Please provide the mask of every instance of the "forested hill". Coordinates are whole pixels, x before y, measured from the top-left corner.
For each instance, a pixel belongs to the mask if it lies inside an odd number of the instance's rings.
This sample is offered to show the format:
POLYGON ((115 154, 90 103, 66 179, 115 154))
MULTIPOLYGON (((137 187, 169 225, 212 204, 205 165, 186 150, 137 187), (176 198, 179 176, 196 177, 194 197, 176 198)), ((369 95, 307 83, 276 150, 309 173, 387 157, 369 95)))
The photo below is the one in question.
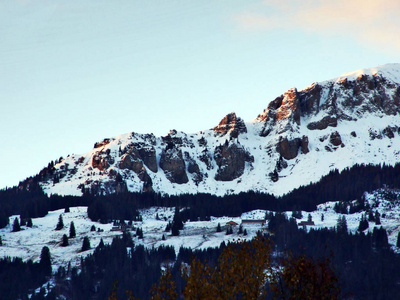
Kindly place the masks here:
POLYGON ((318 182, 298 188, 287 194, 279 197, 268 194, 251 191, 228 195, 221 197, 210 194, 203 194, 161 195, 153 192, 141 193, 133 193, 127 192, 102 196, 87 194, 80 196, 63 196, 55 195, 49 196, 44 193, 35 179, 31 179, 28 184, 23 187, 8 189, 0 191, 0 228, 8 224, 8 215, 19 214, 24 219, 43 216, 50 210, 76 206, 89 206, 89 215, 93 220, 130 219, 136 215, 136 209, 154 206, 177 206, 190 208, 186 213, 188 219, 194 220, 198 218, 205 219, 211 216, 236 216, 244 212, 256 209, 264 209, 281 211, 288 210, 303 210, 310 211, 315 209, 316 205, 330 201, 349 201, 361 199, 365 191, 371 191, 385 186, 393 188, 400 188, 400 164, 393 166, 357 165, 340 172, 336 170, 332 171, 318 182))

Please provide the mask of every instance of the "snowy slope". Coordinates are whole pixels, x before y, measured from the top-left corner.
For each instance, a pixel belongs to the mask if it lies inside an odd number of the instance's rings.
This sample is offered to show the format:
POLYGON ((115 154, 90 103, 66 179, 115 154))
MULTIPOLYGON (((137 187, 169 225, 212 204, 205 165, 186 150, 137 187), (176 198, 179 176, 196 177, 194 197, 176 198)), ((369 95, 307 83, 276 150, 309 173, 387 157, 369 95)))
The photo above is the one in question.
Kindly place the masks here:
POLYGON ((215 128, 192 134, 172 130, 166 136, 156 137, 151 134, 128 133, 96 143, 94 149, 82 155, 71 155, 40 173, 42 187, 47 194, 80 195, 84 192, 100 193, 111 193, 128 190, 133 192, 152 191, 168 194, 195 193, 208 193, 220 195, 252 190, 282 195, 302 185, 317 181, 333 169, 341 170, 356 164, 384 164, 393 165, 400 161, 400 64, 390 64, 344 74, 334 79, 310 85, 302 90, 291 89, 271 102, 265 110, 253 121, 245 123, 233 113, 228 115, 215 128))
MULTIPOLYGON (((123 234, 119 231, 111 231, 112 224, 101 224, 88 219, 85 207, 72 207, 70 213, 59 210, 51 212, 43 218, 33 218, 33 229, 22 226, 23 230, 19 232, 11 232, 11 225, 0 230, 3 244, 0 248, 0 257, 8 256, 12 257, 17 256, 24 260, 31 259, 37 262, 40 258, 40 253, 43 246, 48 246, 52 256, 53 271, 57 270, 59 266, 67 266, 70 261, 72 266, 79 265, 81 256, 85 256, 92 253, 102 237, 105 243, 110 243, 113 237, 123 234), (75 225, 77 236, 69 240, 70 245, 66 247, 61 246, 62 234, 68 234, 71 220, 75 225), (82 241, 85 236, 89 237, 92 249, 81 253, 82 241), (59 231, 54 230, 61 213, 63 217, 65 228, 59 231), (101 232, 90 232, 91 225, 104 230, 101 232)), ((144 233, 144 239, 134 238, 134 244, 143 245, 149 248, 164 245, 173 246, 178 253, 180 246, 196 249, 205 249, 211 247, 218 247, 221 243, 240 239, 244 240, 253 238, 259 230, 267 232, 268 221, 263 227, 259 224, 244 224, 242 228, 247 230, 248 235, 239 234, 237 225, 233 229, 233 234, 226 235, 227 222, 233 221, 240 225, 242 220, 247 220, 251 219, 262 220, 269 211, 261 210, 256 210, 244 213, 240 216, 234 217, 211 217, 211 221, 186 222, 179 236, 172 236, 164 231, 168 222, 173 220, 174 208, 154 207, 140 211, 143 221, 139 222, 133 222, 133 226, 142 228, 144 233), (219 222, 222 228, 222 232, 215 232, 219 222), (164 234, 166 239, 162 240, 164 234)), ((365 194, 365 198, 372 212, 380 214, 381 225, 377 226, 374 222, 370 221, 367 231, 372 232, 375 227, 381 226, 387 230, 389 243, 394 251, 400 251, 396 246, 397 236, 400 231, 400 191, 390 191, 396 196, 398 200, 389 200, 384 189, 365 194)), ((318 206, 317 210, 309 212, 315 224, 312 228, 335 228, 339 216, 345 216, 349 231, 354 233, 357 231, 360 220, 365 211, 349 214, 339 214, 334 211, 335 202, 329 202, 318 206)), ((298 219, 297 222, 306 221, 309 213, 302 210, 302 219, 298 219)), ((292 212, 286 212, 287 216, 291 218, 292 212)))

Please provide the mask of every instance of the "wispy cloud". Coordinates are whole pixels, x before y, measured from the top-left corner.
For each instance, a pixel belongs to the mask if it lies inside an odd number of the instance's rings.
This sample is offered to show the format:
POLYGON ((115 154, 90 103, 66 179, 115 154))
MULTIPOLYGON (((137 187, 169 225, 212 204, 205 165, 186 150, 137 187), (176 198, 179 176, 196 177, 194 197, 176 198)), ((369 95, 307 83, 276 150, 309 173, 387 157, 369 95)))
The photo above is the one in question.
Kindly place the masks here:
POLYGON ((254 31, 268 31, 276 29, 284 29, 288 30, 299 29, 309 32, 325 34, 348 36, 366 44, 380 45, 382 47, 396 51, 400 50, 400 1, 394 0, 290 0, 283 1, 272 0, 266 0, 248 9, 248 10, 234 16, 234 20, 240 29, 254 31))

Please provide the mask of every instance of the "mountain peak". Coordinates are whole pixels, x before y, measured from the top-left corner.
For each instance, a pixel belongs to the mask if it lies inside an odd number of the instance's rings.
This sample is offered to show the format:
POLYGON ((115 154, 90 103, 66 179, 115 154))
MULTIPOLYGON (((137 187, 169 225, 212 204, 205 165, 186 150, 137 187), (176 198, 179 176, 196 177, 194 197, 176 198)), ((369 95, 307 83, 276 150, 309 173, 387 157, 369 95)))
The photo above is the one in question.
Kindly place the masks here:
POLYGON ((107 139, 95 144, 94 149, 80 157, 71 156, 59 162, 45 172, 41 172, 40 183, 46 194, 79 195, 83 193, 104 194, 128 191, 135 192, 152 191, 166 194, 205 193, 221 195, 252 190, 282 195, 299 186, 315 182, 335 168, 340 170, 358 164, 397 164, 400 160, 399 144, 400 138, 400 64, 388 64, 379 67, 359 70, 341 75, 336 79, 315 83, 302 90, 290 89, 269 103, 267 108, 252 122, 246 123, 233 112, 226 115, 215 128, 191 134, 172 129, 166 136, 157 137, 152 134, 127 134, 107 139))
POLYGON ((400 83, 400 63, 388 63, 390 64, 385 64, 377 67, 360 69, 352 72, 345 73, 336 78, 335 81, 341 81, 346 78, 347 80, 352 81, 359 79, 361 79, 363 75, 370 76, 379 76, 396 83, 400 83))

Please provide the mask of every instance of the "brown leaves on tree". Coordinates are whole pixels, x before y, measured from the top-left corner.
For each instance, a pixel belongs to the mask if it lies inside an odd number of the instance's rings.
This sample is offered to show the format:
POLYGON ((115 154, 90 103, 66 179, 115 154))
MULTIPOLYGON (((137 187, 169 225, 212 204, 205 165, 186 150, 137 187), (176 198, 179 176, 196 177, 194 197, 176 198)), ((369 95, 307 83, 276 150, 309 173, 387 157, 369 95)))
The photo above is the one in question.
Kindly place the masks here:
POLYGON ((270 259, 271 247, 269 241, 261 237, 257 237, 248 243, 243 243, 240 241, 235 242, 226 247, 219 258, 217 266, 212 268, 196 259, 193 260, 189 268, 184 268, 184 273, 187 280, 187 284, 183 292, 185 299, 234 299, 238 298, 247 299, 263 299, 266 293, 265 286, 267 279, 267 274, 266 270, 270 268, 270 259))
POLYGON ((330 260, 327 259, 316 262, 311 258, 302 255, 297 257, 290 257, 282 262, 282 267, 276 270, 271 278, 271 288, 275 295, 275 299, 288 299, 311 300, 315 299, 328 300, 338 299, 340 291, 338 285, 338 279, 333 271, 330 267, 330 260))
POLYGON ((177 299, 178 295, 177 291, 176 290, 176 285, 173 279, 173 277, 169 268, 166 268, 166 269, 162 274, 158 283, 154 285, 150 292, 151 296, 150 299, 153 300, 170 300, 177 299))

